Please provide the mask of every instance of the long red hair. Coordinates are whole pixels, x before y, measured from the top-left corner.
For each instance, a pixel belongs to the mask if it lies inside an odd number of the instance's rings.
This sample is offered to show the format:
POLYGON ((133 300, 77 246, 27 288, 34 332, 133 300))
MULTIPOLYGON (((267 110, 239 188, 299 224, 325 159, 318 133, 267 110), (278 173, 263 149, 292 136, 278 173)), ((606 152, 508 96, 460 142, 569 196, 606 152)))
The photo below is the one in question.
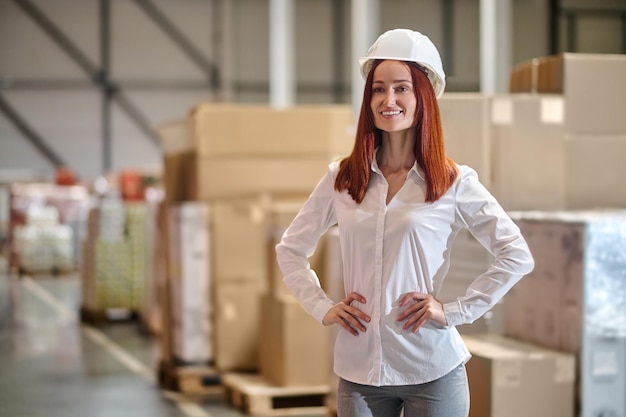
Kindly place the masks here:
MULTIPOLYGON (((436 202, 450 187, 458 175, 458 170, 454 162, 446 156, 439 109, 434 90, 426 74, 416 63, 405 62, 410 70, 414 92, 417 99, 417 105, 414 117, 414 123, 417 127, 417 136, 414 150, 416 161, 422 168, 425 174, 426 184, 426 202, 436 202)), ((346 190, 359 205, 364 198, 371 175, 371 166, 373 161, 375 149, 382 144, 382 131, 374 126, 374 116, 370 106, 372 95, 372 87, 374 70, 383 60, 375 60, 367 76, 357 129, 355 143, 351 154, 340 162, 340 167, 335 183, 335 190, 340 192, 346 190)))

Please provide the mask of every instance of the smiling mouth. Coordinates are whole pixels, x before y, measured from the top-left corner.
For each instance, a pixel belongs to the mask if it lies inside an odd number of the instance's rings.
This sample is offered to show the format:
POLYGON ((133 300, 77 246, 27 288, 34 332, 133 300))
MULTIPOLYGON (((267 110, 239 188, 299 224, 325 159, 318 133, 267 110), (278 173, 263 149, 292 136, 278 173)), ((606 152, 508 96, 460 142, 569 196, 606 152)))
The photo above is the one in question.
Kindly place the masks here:
POLYGON ((398 110, 394 111, 383 111, 380 113, 384 116, 393 116, 398 115, 402 113, 402 111, 398 110))

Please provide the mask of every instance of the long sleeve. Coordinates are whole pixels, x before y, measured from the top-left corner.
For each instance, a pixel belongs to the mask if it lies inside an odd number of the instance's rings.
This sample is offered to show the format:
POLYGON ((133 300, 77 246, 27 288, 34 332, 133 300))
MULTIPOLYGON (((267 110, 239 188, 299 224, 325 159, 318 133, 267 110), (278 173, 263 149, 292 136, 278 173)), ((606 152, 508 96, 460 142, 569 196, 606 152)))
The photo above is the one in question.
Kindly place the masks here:
POLYGON ((336 221, 333 205, 334 182, 331 168, 318 184, 283 235, 281 241, 275 247, 278 264, 283 274, 285 284, 291 292, 298 300, 305 310, 321 323, 328 310, 335 304, 323 291, 316 273, 310 266, 309 258, 314 253, 320 238, 336 221))
POLYGON ((526 242, 517 226, 491 194, 479 181, 475 171, 469 169, 463 173, 456 186, 457 218, 494 257, 494 261, 487 271, 476 278, 467 289, 466 294, 455 301, 444 305, 444 311, 449 325, 454 326, 473 322, 489 310, 525 275, 534 269, 534 261, 526 242))

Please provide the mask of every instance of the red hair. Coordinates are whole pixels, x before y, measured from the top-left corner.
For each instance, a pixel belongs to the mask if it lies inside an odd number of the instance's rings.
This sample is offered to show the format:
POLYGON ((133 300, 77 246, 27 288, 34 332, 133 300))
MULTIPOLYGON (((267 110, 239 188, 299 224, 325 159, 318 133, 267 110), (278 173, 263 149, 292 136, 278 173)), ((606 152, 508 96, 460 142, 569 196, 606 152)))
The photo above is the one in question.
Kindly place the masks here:
MULTIPOLYGON (((458 175, 458 170, 454 162, 445 155, 444 142, 439 109, 433 87, 423 69, 413 62, 405 62, 410 70, 414 92, 417 99, 417 105, 414 117, 414 123, 417 128, 417 135, 414 151, 416 160, 425 173, 426 185, 426 202, 436 202, 450 187, 458 175)), ((346 190, 359 205, 364 198, 371 175, 371 166, 373 161, 375 149, 382 144, 382 131, 374 126, 374 117, 371 106, 373 75, 376 68, 383 60, 375 60, 367 76, 357 129, 355 143, 351 154, 340 162, 340 167, 335 183, 335 190, 339 192, 346 190)))

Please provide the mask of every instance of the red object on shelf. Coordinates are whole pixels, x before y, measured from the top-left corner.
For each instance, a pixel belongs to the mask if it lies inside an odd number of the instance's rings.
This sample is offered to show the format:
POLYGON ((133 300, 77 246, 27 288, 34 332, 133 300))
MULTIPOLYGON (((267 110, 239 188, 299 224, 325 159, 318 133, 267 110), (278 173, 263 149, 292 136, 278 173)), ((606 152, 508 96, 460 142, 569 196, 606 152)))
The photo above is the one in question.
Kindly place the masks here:
POLYGON ((144 199, 144 191, 145 191, 141 176, 138 172, 129 170, 125 170, 120 173, 119 179, 120 189, 122 199, 131 201, 142 200, 144 199))
POLYGON ((69 186, 71 185, 75 185, 77 181, 76 177, 72 171, 68 168, 64 166, 60 166, 56 168, 55 175, 55 183, 58 185, 65 185, 69 186))

